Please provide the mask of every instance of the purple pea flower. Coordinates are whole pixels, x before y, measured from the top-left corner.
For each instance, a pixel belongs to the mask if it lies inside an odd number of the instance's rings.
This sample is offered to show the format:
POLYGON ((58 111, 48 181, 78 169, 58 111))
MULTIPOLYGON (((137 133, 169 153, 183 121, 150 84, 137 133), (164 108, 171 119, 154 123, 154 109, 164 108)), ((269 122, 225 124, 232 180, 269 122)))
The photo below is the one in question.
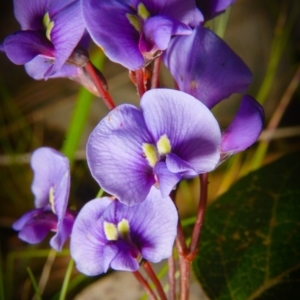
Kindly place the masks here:
POLYGON ((14 10, 15 16, 21 26, 22 30, 9 35, 0 46, 0 50, 5 52, 9 59, 17 65, 30 64, 37 66, 36 72, 29 66, 31 70, 30 74, 33 78, 42 76, 46 79, 50 77, 70 77, 74 76, 75 68, 63 67, 71 55, 74 49, 78 44, 85 30, 84 23, 81 15, 80 0, 14 0, 14 10))
POLYGON ((87 161, 93 176, 103 189, 128 205, 139 203, 146 199, 153 185, 160 189, 162 197, 167 197, 176 184, 183 178, 190 178, 214 169, 219 161, 221 136, 218 123, 208 108, 194 97, 179 91, 164 89, 154 89, 145 93, 140 101, 141 109, 128 104, 120 105, 109 113, 96 127, 90 136, 87 145, 87 161))
POLYGON ((36 209, 34 209, 25 214, 13 224, 13 229, 20 231, 19 238, 29 243, 34 244, 41 242, 45 237, 49 231, 53 231, 57 233, 51 238, 50 244, 55 250, 60 251, 64 243, 69 236, 72 228, 75 217, 74 212, 67 210, 67 206, 69 194, 70 182, 70 177, 69 162, 67 158, 53 149, 46 147, 42 147, 33 152, 31 159, 31 166, 34 172, 34 178, 31 188, 35 198, 35 205, 36 209))
POLYGON ((178 214, 174 205, 170 198, 162 199, 158 190, 153 187, 147 200, 140 204, 130 207, 121 203, 117 200, 113 200, 107 197, 93 200, 89 202, 82 208, 77 217, 72 231, 70 248, 72 257, 75 261, 78 270, 83 273, 90 276, 107 272, 109 267, 116 270, 131 271, 136 271, 139 267, 139 263, 144 259, 156 263, 170 256, 177 231, 178 214))
POLYGON ((101 47, 112 61, 119 63, 131 70, 136 70, 142 67, 167 48, 172 35, 186 35, 192 32, 191 28, 203 21, 203 16, 197 8, 194 0, 171 0, 167 1, 155 0, 108 0, 104 1, 94 0, 82 0, 82 10, 87 29, 95 43, 101 47))
MULTIPOLYGON (((175 37, 170 43, 169 47, 163 55, 163 60, 178 84, 179 89, 195 97, 211 109, 221 101, 234 93, 244 93, 251 82, 252 75, 249 69, 245 64, 227 45, 223 40, 218 37, 211 31, 203 27, 197 27, 191 35, 187 36, 175 37)), ((230 156, 251 146, 258 138, 262 130, 264 115, 263 110, 259 103, 252 96, 244 95, 241 105, 233 121, 227 129, 223 132, 221 146, 221 161, 230 156)))

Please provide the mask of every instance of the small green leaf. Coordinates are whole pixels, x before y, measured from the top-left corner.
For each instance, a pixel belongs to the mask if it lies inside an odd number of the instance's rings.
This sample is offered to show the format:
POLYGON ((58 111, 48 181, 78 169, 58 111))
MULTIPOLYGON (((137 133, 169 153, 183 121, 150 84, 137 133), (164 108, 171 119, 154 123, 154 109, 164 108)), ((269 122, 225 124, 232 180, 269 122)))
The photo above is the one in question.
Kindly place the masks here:
POLYGON ((194 271, 196 276, 211 299, 224 300, 228 299, 239 300, 268 299, 285 300, 300 299, 300 175, 300 153, 294 153, 266 166, 246 176, 233 185, 230 190, 208 207, 204 224, 201 240, 200 250, 193 264, 194 271))

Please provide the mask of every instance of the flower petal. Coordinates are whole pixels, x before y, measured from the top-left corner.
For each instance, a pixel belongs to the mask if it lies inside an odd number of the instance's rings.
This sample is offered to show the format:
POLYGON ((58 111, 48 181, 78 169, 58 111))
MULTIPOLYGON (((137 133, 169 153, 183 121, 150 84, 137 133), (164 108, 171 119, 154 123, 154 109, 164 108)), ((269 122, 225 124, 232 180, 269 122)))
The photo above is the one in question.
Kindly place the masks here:
POLYGON ((193 34, 186 36, 177 36, 172 39, 168 48, 163 56, 164 62, 177 82, 180 90, 192 95, 204 103, 207 107, 211 108, 223 99, 227 98, 233 93, 241 93, 245 91, 252 79, 252 75, 249 69, 244 63, 227 45, 223 40, 218 37, 211 31, 201 26, 195 28, 193 34))
POLYGON ((74 224, 71 236, 70 250, 72 258, 75 260, 77 269, 81 272, 89 276, 97 275, 106 272, 112 260, 118 254, 118 248, 114 245, 106 245, 106 239, 102 232, 101 216, 102 216, 105 210, 112 202, 108 197, 103 197, 105 198, 91 200, 82 208, 77 217, 74 224))
POLYGON ((51 247, 55 249, 57 251, 61 251, 63 245, 71 233, 75 218, 75 213, 68 210, 62 220, 59 220, 57 227, 57 233, 51 238, 50 243, 51 247))
POLYGON ((118 254, 114 257, 111 263, 110 267, 115 270, 126 271, 135 271, 139 269, 139 265, 137 259, 132 256, 131 253, 132 246, 128 245, 125 241, 121 240, 118 240, 116 244, 119 250, 118 254))
POLYGON ((141 100, 141 106, 147 128, 151 133, 156 142, 165 133, 171 144, 171 152, 175 154, 190 165, 198 174, 213 170, 219 160, 219 150, 221 135, 218 123, 208 108, 195 98, 185 93, 179 91, 164 89, 157 89, 148 91, 144 94, 141 100))
POLYGON ((34 59, 37 55, 41 54, 45 55, 49 57, 54 57, 54 50, 52 45, 45 37, 42 33, 35 31, 18 31, 13 34, 9 35, 4 41, 1 48, 12 62, 18 65, 24 64, 34 59))
POLYGON ((177 232, 178 213, 173 202, 170 197, 162 198, 159 190, 154 187, 153 186, 146 200, 142 203, 133 207, 132 217, 127 217, 130 221, 133 242, 141 248, 142 257, 154 263, 156 263, 168 257, 172 254, 172 248, 177 232))
POLYGON ((148 19, 144 22, 143 31, 143 35, 144 39, 141 40, 139 45, 141 52, 148 52, 154 49, 165 50, 168 46, 172 35, 187 35, 192 33, 192 30, 186 25, 182 23, 168 17, 162 16, 155 16, 148 19))
POLYGON ((166 1, 156 0, 144 0, 143 2, 146 7, 149 11, 151 15, 158 15, 170 17, 179 21, 189 26, 195 26, 203 21, 203 16, 200 11, 196 8, 195 1, 191 0, 187 0, 183 1, 179 0, 170 0, 166 1))
POLYGON ((170 170, 169 170, 164 162, 160 162, 158 163, 157 163, 154 169, 154 172, 157 177, 159 185, 159 189, 163 198, 168 197, 170 193, 174 188, 181 178, 181 174, 179 172, 178 174, 170 172, 170 170))
POLYGON ((263 109, 259 103, 252 97, 248 95, 245 95, 242 100, 240 107, 235 117, 231 123, 226 130, 222 133, 221 151, 224 153, 234 154, 238 152, 242 151, 251 146, 258 138, 263 128, 264 118, 264 114, 263 109))
POLYGON ((48 232, 52 230, 56 230, 57 218, 51 211, 45 211, 42 209, 35 209, 25 214, 18 220, 13 224, 13 228, 20 231, 18 236, 22 240, 28 243, 32 244, 36 244, 42 241, 46 236, 48 232))
POLYGON ((58 219, 62 219, 64 217, 67 205, 70 185, 69 162, 67 158, 60 153, 51 148, 45 147, 41 147, 34 151, 31 158, 31 166, 34 172, 34 179, 31 188, 35 198, 35 205, 38 209, 49 205, 50 192, 54 194, 54 203, 52 204, 58 219), (52 187, 52 192, 49 191, 52 187))
MULTIPOLYGON (((53 64, 54 62, 53 58, 42 55, 38 55, 33 59, 25 64, 25 69, 28 75, 35 79, 35 80, 39 80, 44 79, 45 74, 53 64)), ((63 65, 63 67, 57 72, 51 76, 49 77, 54 78, 63 78, 65 77, 73 79, 78 78, 79 68, 72 65, 63 65)))
POLYGON ((124 104, 119 106, 110 112, 96 127, 90 136, 87 145, 87 161, 92 175, 104 190, 113 195, 128 205, 132 205, 143 201, 146 197, 151 187, 154 183, 154 176, 151 168, 144 157, 142 146, 143 143, 153 143, 152 139, 146 127, 140 110, 131 105, 124 104))
POLYGON ((51 41, 55 49, 55 63, 48 71, 45 78, 48 78, 52 75, 59 71, 64 64, 70 56, 74 49, 80 41, 83 35, 85 28, 84 22, 81 13, 80 1, 75 1, 54 15, 52 21, 54 22, 54 26, 51 31, 51 41))
POLYGON ((197 6, 203 14, 206 21, 214 17, 224 11, 228 6, 232 5, 235 0, 209 0, 211 1, 203 0, 196 0, 196 4, 197 6))
POLYGON ((139 33, 130 23, 125 14, 132 13, 128 2, 128 5, 115 1, 84 0, 82 3, 82 10, 87 29, 95 43, 101 47, 110 60, 121 64, 131 70, 136 70, 142 67, 144 63, 144 59, 138 47, 139 37, 139 33))
POLYGON ((43 29, 43 25, 41 21, 42 21, 45 14, 47 10, 46 10, 49 0, 14 0, 14 13, 16 18, 20 24, 23 31, 24 30, 39 30, 43 29))
POLYGON ((190 164, 183 160, 175 154, 173 153, 171 153, 166 156, 166 165, 169 171, 173 173, 177 173, 181 174, 183 178, 194 177, 198 175, 198 174, 190 164))

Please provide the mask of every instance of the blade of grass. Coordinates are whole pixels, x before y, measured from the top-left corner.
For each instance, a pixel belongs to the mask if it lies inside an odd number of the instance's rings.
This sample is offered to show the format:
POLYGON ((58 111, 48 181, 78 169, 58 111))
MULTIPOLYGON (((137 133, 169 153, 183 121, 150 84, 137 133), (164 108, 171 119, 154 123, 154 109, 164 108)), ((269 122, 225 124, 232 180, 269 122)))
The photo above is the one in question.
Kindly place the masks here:
POLYGON ((2 265, 3 260, 2 259, 1 245, 1 243, 0 246, 0 300, 5 300, 4 282, 4 278, 3 273, 4 275, 3 268, 3 263, 2 265))
POLYGON ((272 41, 269 60, 265 76, 259 91, 256 98, 259 103, 262 104, 266 101, 272 87, 278 66, 284 50, 286 46, 290 37, 290 34, 297 18, 299 11, 299 3, 294 3, 294 7, 291 11, 293 12, 287 16, 287 7, 283 6, 280 10, 278 18, 277 23, 274 30, 274 37, 272 41))
POLYGON ((60 295, 59 300, 64 300, 68 291, 68 287, 70 280, 70 279, 74 265, 74 261, 71 257, 67 268, 63 283, 60 295))
POLYGON ((34 289, 36 297, 38 300, 42 300, 41 295, 39 291, 37 283, 31 270, 28 266, 27 269, 27 271, 29 275, 30 279, 34 289))

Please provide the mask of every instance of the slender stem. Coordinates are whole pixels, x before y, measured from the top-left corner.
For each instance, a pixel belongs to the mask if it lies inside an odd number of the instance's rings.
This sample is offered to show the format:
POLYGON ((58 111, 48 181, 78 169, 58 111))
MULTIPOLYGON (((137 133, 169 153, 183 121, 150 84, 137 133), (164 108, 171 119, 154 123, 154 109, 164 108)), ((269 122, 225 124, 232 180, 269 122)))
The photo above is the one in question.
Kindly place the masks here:
POLYGON ((207 200, 208 178, 208 173, 204 173, 200 175, 200 186, 201 190, 200 194, 200 198, 197 215, 196 220, 193 231, 192 236, 190 247, 189 246, 190 251, 189 255, 186 258, 191 261, 192 261, 197 253, 199 247, 200 235, 202 226, 204 219, 205 212, 207 200))
POLYGON ((154 284, 156 288, 161 300, 167 300, 167 298, 161 284, 153 270, 149 262, 147 260, 143 265, 144 268, 146 272, 154 284))
POLYGON ((154 89, 159 87, 159 76, 160 72, 161 58, 162 60, 161 55, 154 60, 154 64, 152 73, 151 84, 151 89, 154 89))
POLYGON ((145 92, 146 91, 144 81, 144 72, 142 67, 141 69, 139 69, 135 72, 136 78, 136 85, 139 97, 141 98, 145 92))
POLYGON ((116 107, 116 106, 108 91, 104 88, 103 84, 99 78, 94 68, 93 64, 89 61, 85 66, 86 71, 87 71, 95 85, 99 93, 103 100, 106 105, 110 110, 116 107))
POLYGON ((184 255, 179 254, 179 259, 180 279, 180 300, 188 300, 189 296, 190 278, 190 260, 186 259, 184 255))
POLYGON ((70 281, 70 279, 74 265, 74 260, 71 258, 68 265, 66 273, 64 279, 61 291, 59 298, 59 300, 63 300, 66 299, 66 295, 68 290, 68 286, 70 281))
POLYGON ((185 238, 183 229, 181 224, 180 217, 179 217, 177 229, 176 245, 179 254, 185 256, 189 254, 189 250, 187 246, 185 238))
POLYGON ((169 289, 169 299, 171 300, 175 300, 176 291, 175 278, 175 266, 174 251, 172 251, 172 255, 169 257, 168 262, 168 267, 169 265, 168 271, 169 289))
POLYGON ((136 278, 141 284, 144 288, 148 295, 152 300, 157 300, 157 298, 154 293, 152 289, 150 287, 148 283, 139 272, 140 271, 137 271, 133 272, 133 274, 136 278))
POLYGON ((56 257, 57 252, 53 249, 50 249, 49 254, 47 258, 47 260, 43 268, 43 269, 39 282, 38 286, 40 294, 42 295, 43 293, 49 278, 50 272, 56 257))

